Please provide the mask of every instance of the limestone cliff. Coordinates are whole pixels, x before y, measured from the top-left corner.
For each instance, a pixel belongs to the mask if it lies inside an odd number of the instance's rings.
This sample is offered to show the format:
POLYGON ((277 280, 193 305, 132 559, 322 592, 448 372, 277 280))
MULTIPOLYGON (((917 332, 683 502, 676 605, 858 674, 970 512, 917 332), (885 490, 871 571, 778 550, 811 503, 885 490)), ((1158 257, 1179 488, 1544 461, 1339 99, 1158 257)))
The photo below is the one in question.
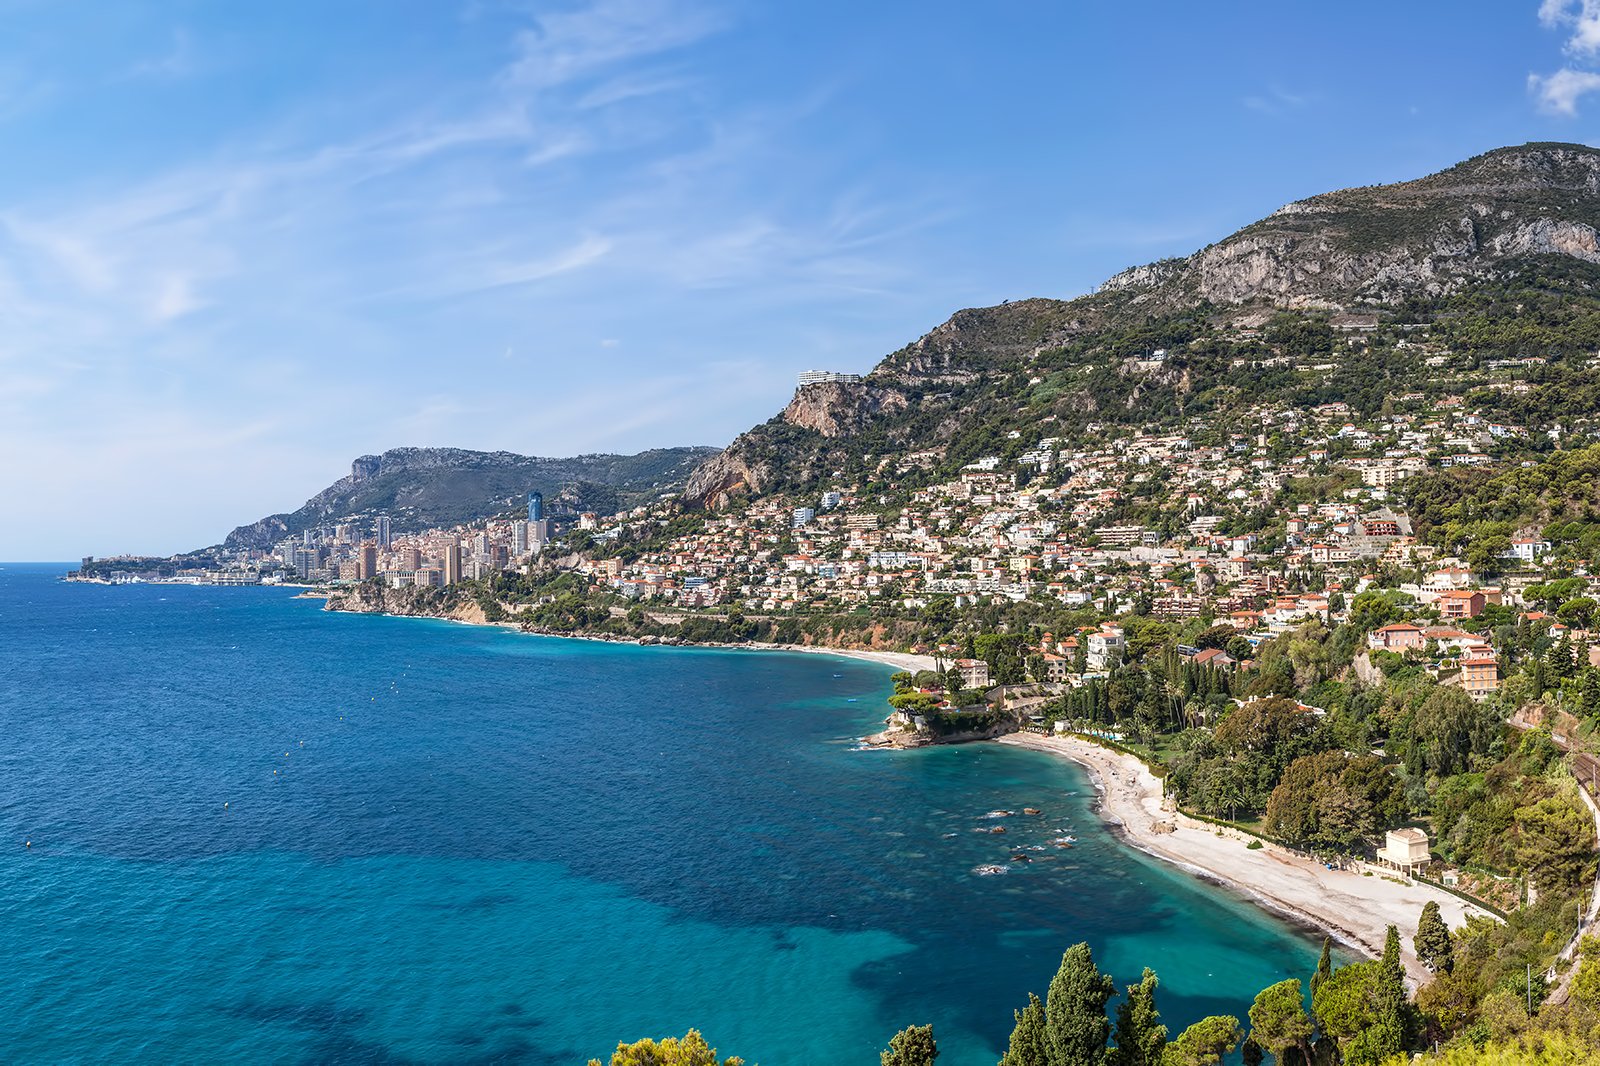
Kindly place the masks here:
POLYGON ((840 469, 865 478, 892 464, 904 470, 907 459, 950 468, 1000 449, 997 440, 1044 437, 1038 419, 1067 433, 1104 418, 1134 418, 1154 403, 1175 404, 1217 382, 1198 381, 1187 367, 1139 369, 1143 357, 1171 342, 1149 324, 1184 317, 1259 326, 1277 312, 1376 311, 1459 295, 1468 290, 1546 271, 1600 289, 1600 150, 1577 144, 1533 144, 1497 149, 1416 181, 1337 191, 1290 203, 1262 220, 1187 257, 1136 267, 1110 278, 1097 292, 1075 300, 1031 299, 960 311, 913 343, 887 357, 862 381, 803 387, 779 416, 745 433, 691 475, 684 494, 689 502, 720 506, 736 495, 808 489, 840 469), (1114 366, 1127 387, 1106 382, 1099 372, 1114 366))

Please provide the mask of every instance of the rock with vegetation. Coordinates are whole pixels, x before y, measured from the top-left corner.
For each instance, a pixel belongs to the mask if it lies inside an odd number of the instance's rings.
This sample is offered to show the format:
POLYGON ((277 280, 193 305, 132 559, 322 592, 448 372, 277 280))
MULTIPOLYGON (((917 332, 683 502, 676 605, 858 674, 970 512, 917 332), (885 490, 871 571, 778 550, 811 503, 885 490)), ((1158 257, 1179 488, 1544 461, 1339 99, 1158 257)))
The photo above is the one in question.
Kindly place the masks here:
POLYGON ((709 447, 655 449, 633 455, 594 454, 567 458, 541 458, 506 452, 485 452, 451 448, 399 448, 355 459, 350 474, 313 496, 298 511, 270 516, 231 531, 223 547, 268 549, 286 537, 350 516, 387 514, 395 532, 458 524, 525 510, 527 493, 540 490, 554 505, 566 493, 565 506, 574 511, 591 510, 609 512, 678 491, 698 464, 716 452, 709 447))
MULTIPOLYGON (((710 1047, 698 1031, 691 1029, 683 1038, 669 1037, 661 1040, 646 1039, 631 1043, 620 1043, 609 1059, 607 1066, 744 1066, 744 1060, 736 1057, 719 1059, 716 1049, 710 1047)), ((591 1058, 587 1066, 602 1066, 601 1060, 591 1058)))
POLYGON ((939 1055, 931 1025, 909 1026, 896 1033, 891 1040, 888 1048, 880 1053, 880 1066, 931 1066, 939 1055))

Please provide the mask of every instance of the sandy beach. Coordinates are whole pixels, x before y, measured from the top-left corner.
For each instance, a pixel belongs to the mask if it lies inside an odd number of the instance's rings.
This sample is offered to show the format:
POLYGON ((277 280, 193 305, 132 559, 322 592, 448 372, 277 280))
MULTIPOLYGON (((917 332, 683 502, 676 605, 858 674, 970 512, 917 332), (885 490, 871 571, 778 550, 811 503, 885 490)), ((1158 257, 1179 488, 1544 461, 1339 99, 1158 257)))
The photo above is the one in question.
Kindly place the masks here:
POLYGON ((810 645, 789 645, 752 642, 740 645, 728 645, 728 647, 741 647, 759 650, 784 651, 842 656, 875 662, 895 667, 900 670, 912 672, 935 669, 935 658, 931 656, 900 652, 841 649, 810 645))
POLYGON ((1076 762, 1088 770, 1101 796, 1100 813, 1132 846, 1235 891, 1270 910, 1323 930, 1348 946, 1374 958, 1382 952, 1388 924, 1399 928, 1407 973, 1413 983, 1424 983, 1431 977, 1414 956, 1412 941, 1423 905, 1431 900, 1438 903, 1444 920, 1453 929, 1463 925, 1468 914, 1490 915, 1450 894, 1373 869, 1371 877, 1355 871, 1332 870, 1273 845, 1250 851, 1249 836, 1183 816, 1163 807, 1161 782, 1136 758, 1074 737, 1013 733, 998 742, 1053 753, 1076 762), (1157 823, 1175 827, 1170 833, 1152 830, 1157 823))

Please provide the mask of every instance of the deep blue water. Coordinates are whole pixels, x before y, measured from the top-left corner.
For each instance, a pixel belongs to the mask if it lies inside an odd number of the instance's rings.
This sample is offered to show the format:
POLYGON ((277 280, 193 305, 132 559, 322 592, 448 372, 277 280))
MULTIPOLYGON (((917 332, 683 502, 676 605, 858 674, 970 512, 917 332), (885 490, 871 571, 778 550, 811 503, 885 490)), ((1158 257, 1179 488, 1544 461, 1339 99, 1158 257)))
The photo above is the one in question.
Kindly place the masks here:
POLYGON ((282 590, 62 584, 60 565, 0 567, 0 959, 0 1058, 8 1062, 266 1061, 581 1063, 626 1039, 700 1029, 724 1052, 770 1065, 876 1063, 876 1052, 901 1025, 934 1022, 944 1064, 994 1063, 1029 989, 1043 993, 1065 947, 1084 938, 1122 984, 1149 964, 1163 978, 1159 1004, 1174 1031, 1205 1013, 1243 1013, 1258 988, 1314 968, 1316 944, 1244 903, 1126 849, 1091 814, 1092 791, 1076 767, 1046 755, 987 745, 893 753, 856 750, 852 740, 881 720, 890 669, 837 657, 623 646, 551 639, 431 621, 331 614, 282 590), (1039 851, 1031 865, 1007 860, 1069 831, 1077 847, 1039 851), (1004 875, 975 875, 982 863, 1005 864, 1004 875))

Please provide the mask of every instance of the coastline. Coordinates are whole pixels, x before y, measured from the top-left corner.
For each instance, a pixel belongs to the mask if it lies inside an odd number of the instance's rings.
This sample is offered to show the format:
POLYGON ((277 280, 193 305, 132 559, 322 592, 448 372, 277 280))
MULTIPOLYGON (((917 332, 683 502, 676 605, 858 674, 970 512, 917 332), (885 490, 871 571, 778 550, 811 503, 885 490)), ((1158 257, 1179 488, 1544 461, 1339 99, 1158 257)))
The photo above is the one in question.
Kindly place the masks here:
POLYGON ((1459 929, 1469 915, 1492 917, 1453 895, 1417 882, 1402 883, 1375 870, 1371 877, 1355 871, 1333 870, 1270 843, 1251 851, 1247 834, 1195 820, 1163 806, 1162 784, 1138 758, 1075 737, 1010 734, 997 742, 1052 754, 1072 761, 1087 771, 1098 793, 1097 811, 1127 845, 1220 886, 1291 921, 1323 931, 1346 946, 1374 958, 1382 954, 1387 928, 1392 923, 1401 932, 1402 956, 1409 979, 1419 986, 1433 977, 1416 958, 1411 941, 1424 903, 1436 901, 1448 926, 1459 929))
POLYGON ((934 656, 899 651, 837 648, 817 645, 783 644, 760 642, 730 643, 680 641, 677 637, 636 639, 606 634, 546 632, 538 629, 526 628, 512 620, 489 621, 481 616, 473 617, 472 612, 436 613, 361 610, 335 605, 335 592, 317 589, 300 592, 295 598, 326 600, 324 609, 336 613, 363 614, 379 614, 390 617, 425 618, 467 625, 499 627, 535 636, 632 645, 729 650, 790 652, 839 656, 872 662, 910 672, 934 669, 937 661, 934 656))
MULTIPOLYGON (((1098 794, 1096 809, 1122 843, 1237 895, 1295 925, 1326 934, 1349 949, 1374 958, 1381 955, 1388 925, 1394 924, 1401 932, 1402 958, 1411 984, 1425 984, 1432 976, 1416 958, 1411 941, 1423 904, 1434 900, 1451 929, 1460 928, 1468 915, 1493 917, 1453 895, 1416 882, 1401 884, 1380 874, 1333 870, 1267 842, 1258 850, 1247 849, 1247 834, 1192 819, 1163 807, 1161 783, 1138 758, 1072 737, 1016 733, 997 738, 997 742, 1049 753, 1070 760, 1087 771, 1098 794), (1160 831, 1151 828, 1158 823, 1172 828, 1160 831)), ((442 615, 350 611, 330 605, 324 609, 352 613, 380 613, 395 617, 421 617, 467 625, 499 627, 529 635, 636 645, 764 652, 786 652, 847 657, 909 671, 933 669, 934 657, 903 652, 762 643, 679 643, 668 639, 643 642, 601 634, 546 633, 521 627, 518 623, 442 615)))

